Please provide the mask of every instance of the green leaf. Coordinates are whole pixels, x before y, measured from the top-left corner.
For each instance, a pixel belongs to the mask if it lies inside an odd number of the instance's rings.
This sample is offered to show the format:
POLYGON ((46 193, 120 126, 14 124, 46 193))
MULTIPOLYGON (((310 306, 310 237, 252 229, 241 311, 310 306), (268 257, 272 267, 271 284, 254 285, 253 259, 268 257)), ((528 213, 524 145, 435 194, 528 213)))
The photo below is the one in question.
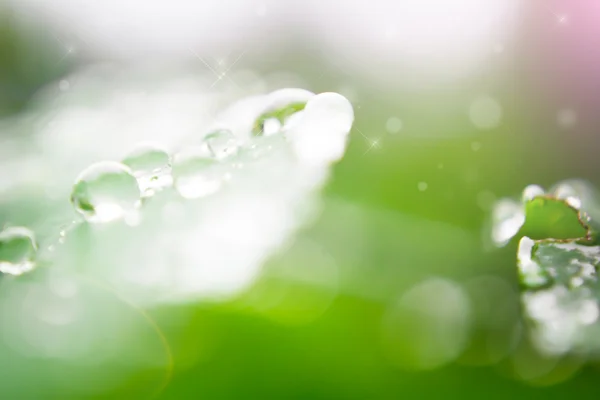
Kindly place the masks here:
POLYGON ((589 229, 585 223, 580 218, 579 211, 567 203, 566 200, 554 198, 550 196, 541 196, 525 202, 525 222, 519 234, 521 236, 527 236, 534 239, 544 239, 548 238, 561 239, 574 239, 586 237, 589 229))
POLYGON ((521 282, 526 288, 535 288, 541 286, 554 285, 559 284, 572 289, 584 286, 595 287, 597 278, 596 273, 600 260, 600 247, 591 245, 585 241, 575 240, 568 240, 564 241, 551 239, 534 241, 527 237, 521 239, 519 246, 518 259, 519 274, 521 282))
POLYGON ((554 186, 548 195, 539 187, 528 187, 523 194, 524 223, 514 236, 521 236, 517 256, 518 276, 523 289, 521 296, 524 315, 529 324, 528 332, 532 343, 542 354, 554 356, 570 353, 576 353, 585 356, 600 351, 600 324, 598 320, 600 313, 600 294, 597 273, 600 263, 600 250, 599 233, 600 209, 595 190, 582 181, 565 181, 554 186))

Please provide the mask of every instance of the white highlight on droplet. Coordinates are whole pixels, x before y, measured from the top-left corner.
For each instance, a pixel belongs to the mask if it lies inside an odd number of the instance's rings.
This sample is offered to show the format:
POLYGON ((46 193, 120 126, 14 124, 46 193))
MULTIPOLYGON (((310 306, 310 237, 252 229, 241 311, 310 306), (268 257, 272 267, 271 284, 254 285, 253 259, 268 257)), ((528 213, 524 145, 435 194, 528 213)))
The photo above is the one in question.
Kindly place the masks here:
POLYGON ((542 187, 538 185, 532 184, 533 185, 529 185, 523 190, 521 198, 522 198, 522 202, 526 203, 524 202, 530 201, 537 197, 545 195, 545 191, 542 187))

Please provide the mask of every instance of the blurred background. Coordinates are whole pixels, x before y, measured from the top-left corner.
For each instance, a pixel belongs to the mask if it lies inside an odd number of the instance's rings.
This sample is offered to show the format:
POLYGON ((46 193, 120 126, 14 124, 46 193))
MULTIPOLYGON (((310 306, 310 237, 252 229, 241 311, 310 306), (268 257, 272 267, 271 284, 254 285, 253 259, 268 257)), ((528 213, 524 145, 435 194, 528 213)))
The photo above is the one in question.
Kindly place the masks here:
MULTIPOLYGON (((285 87, 340 93, 352 103, 355 117, 344 158, 327 169, 328 181, 292 193, 306 199, 307 208, 260 207, 265 198, 247 196, 244 190, 211 202, 206 215, 170 199, 146 210, 152 223, 142 229, 78 227, 59 256, 22 277, 0 276, 0 398, 127 398, 313 398, 318 399, 467 398, 596 398, 600 367, 592 354, 544 354, 531 344, 522 315, 515 260, 516 242, 498 250, 490 241, 491 207, 498 198, 517 195, 532 182, 547 187, 565 178, 583 178, 598 186, 600 112, 600 3, 587 0, 477 0, 231 1, 1 0, 0 5, 0 224, 30 227, 39 239, 41 252, 73 217, 68 195, 76 176, 89 164, 106 159, 120 160, 139 141, 154 140, 173 151, 195 140, 231 103, 285 87), (189 283, 183 296, 138 289, 172 277, 152 270, 156 258, 175 265, 182 257, 199 264, 201 284, 189 283), (133 287, 87 276, 86 269, 116 275, 126 262, 136 266, 133 287), (236 239, 224 247, 214 246, 212 236, 236 239), (258 226, 239 222, 257 210, 258 226), (166 227, 152 218, 156 214, 175 222, 166 227), (77 275, 59 264, 76 265, 77 275), (258 229, 266 219, 273 230, 258 229)), ((258 168, 245 184, 254 184, 263 172, 258 168)))

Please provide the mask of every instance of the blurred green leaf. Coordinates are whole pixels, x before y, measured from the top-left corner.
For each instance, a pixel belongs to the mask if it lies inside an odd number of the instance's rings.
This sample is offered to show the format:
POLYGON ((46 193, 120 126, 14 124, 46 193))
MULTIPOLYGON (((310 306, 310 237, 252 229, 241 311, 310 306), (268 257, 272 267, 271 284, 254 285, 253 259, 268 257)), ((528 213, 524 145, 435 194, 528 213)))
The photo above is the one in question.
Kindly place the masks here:
POLYGON ((579 211, 567 204, 565 200, 557 199, 550 196, 539 196, 525 203, 525 223, 521 229, 520 236, 527 236, 533 239, 543 239, 547 238, 562 239, 573 239, 585 237, 589 230, 579 218, 579 211))
POLYGON ((529 335, 534 346, 545 356, 559 356, 565 354, 575 353, 586 357, 600 348, 600 344, 596 338, 600 328, 598 321, 600 296, 597 281, 597 269, 600 264, 600 247, 593 238, 597 236, 594 231, 588 224, 591 220, 590 216, 581 209, 582 201, 575 191, 562 188, 549 195, 542 194, 525 201, 525 223, 519 233, 522 237, 519 243, 518 256, 518 269, 520 281, 524 289, 521 296, 525 315, 530 324, 529 335))

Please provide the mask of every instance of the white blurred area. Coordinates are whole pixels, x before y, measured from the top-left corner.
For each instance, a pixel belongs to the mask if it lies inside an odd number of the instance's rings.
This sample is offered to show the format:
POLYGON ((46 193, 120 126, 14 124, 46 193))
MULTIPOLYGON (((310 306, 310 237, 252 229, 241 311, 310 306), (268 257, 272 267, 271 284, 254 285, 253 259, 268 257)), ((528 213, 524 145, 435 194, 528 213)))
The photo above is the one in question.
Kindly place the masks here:
MULTIPOLYGON (((24 152, 7 155, 6 164, 24 166, 29 174, 11 176, 0 192, 19 202, 39 190, 38 209, 53 205, 27 225, 35 232, 54 231, 39 237, 38 267, 31 275, 40 281, 28 286, 10 277, 0 281, 7 318, 22 313, 26 316, 13 325, 2 323, 0 334, 9 337, 10 346, 20 353, 77 361, 98 357, 93 352, 101 338, 87 334, 96 326, 88 317, 108 307, 95 301, 85 302, 90 285, 127 312, 133 308, 232 299, 251 287, 262 272, 261 267, 278 249, 292 241, 297 229, 311 220, 320 207, 319 192, 328 179, 332 165, 343 156, 354 116, 352 106, 343 96, 333 93, 316 94, 300 89, 282 89, 266 94, 241 97, 234 87, 217 92, 204 90, 211 78, 147 73, 145 69, 119 70, 92 67, 65 78, 74 83, 66 92, 57 84, 39 95, 31 111, 12 120, 9 130, 32 128, 32 144, 24 152), (232 156, 218 161, 224 175, 219 190, 202 198, 186 199, 175 185, 144 199, 136 222, 126 219, 95 224, 76 215, 68 198, 75 178, 82 169, 101 160, 121 160, 138 141, 152 140, 164 145, 172 155, 191 147, 204 145, 203 138, 216 126, 232 130, 239 147, 232 156), (305 96, 306 106, 299 117, 271 136, 250 136, 255 122, 274 99, 297 98, 299 93, 305 96), (36 315, 27 312, 39 302, 45 304, 36 315), (319 151, 306 151, 311 146, 319 151)), ((331 303, 333 295, 328 292, 304 319, 317 318, 331 303)), ((321 283, 325 286, 336 280, 336 266, 315 252, 330 271, 321 283)), ((106 326, 113 328, 121 321, 107 320, 106 326)), ((295 273, 294 281, 302 281, 306 275, 295 273)))
POLYGON ((492 55, 505 48, 516 19, 518 2, 514 0, 354 0, 349 2, 340 0, 277 1, 273 0, 235 0, 224 2, 216 0, 195 1, 191 0, 154 1, 132 0, 81 0, 75 3, 70 0, 6 0, 26 21, 47 23, 49 32, 61 38, 61 45, 67 52, 85 54, 93 58, 135 60, 148 59, 157 60, 187 58, 193 53, 206 57, 222 57, 227 65, 232 65, 239 51, 254 59, 290 50, 290 45, 311 53, 309 57, 321 56, 334 67, 353 75, 358 74, 388 84, 394 82, 428 84, 428 80, 454 79, 469 73, 492 55), (401 76, 407 72, 423 77, 416 81, 401 76))

